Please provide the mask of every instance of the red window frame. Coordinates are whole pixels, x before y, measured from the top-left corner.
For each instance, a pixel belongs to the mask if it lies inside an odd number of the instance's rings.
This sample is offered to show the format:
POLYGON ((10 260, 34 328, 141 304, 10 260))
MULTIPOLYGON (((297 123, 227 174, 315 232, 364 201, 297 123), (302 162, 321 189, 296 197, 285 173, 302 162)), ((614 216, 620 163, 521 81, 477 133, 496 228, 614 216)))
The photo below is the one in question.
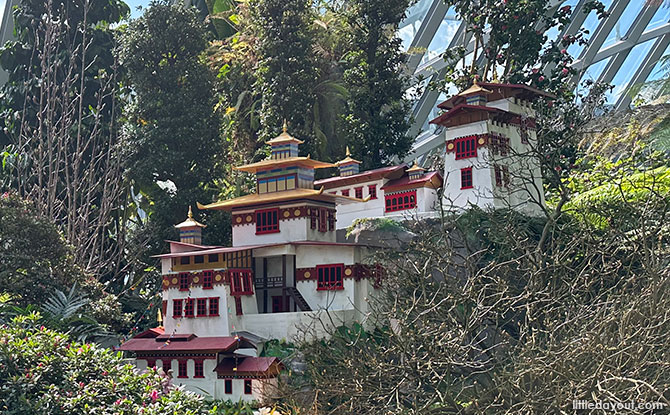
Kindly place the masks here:
POLYGON ((416 207, 416 190, 402 192, 389 194, 385 195, 385 212, 392 212, 405 210, 412 209, 416 207))
POLYGON ((499 134, 492 134, 490 137, 490 145, 493 155, 500 155, 504 156, 508 154, 510 150, 510 142, 509 138, 499 134))
POLYGON ((316 267, 317 279, 317 291, 334 290, 343 290, 344 264, 327 264, 325 265, 319 265, 316 267))
POLYGON ((501 166, 495 165, 494 168, 494 173, 496 186, 501 187, 503 186, 503 182, 501 166))
POLYGON ((327 232, 328 230, 328 220, 327 222, 328 209, 324 208, 319 208, 319 222, 318 220, 319 229, 318 227, 319 232, 327 232))
POLYGON ((332 210, 328 210, 328 227, 329 231, 335 231, 336 229, 336 212, 332 210))
POLYGON ((195 363, 194 374, 194 378, 204 378, 204 361, 199 359, 194 361, 195 363))
POLYGON ((310 229, 314 229, 313 230, 317 228, 318 216, 318 209, 316 208, 310 208, 309 215, 310 213, 310 229))
POLYGON ((164 372, 166 372, 166 374, 168 370, 171 370, 172 364, 172 359, 169 359, 163 358, 159 360, 163 361, 162 362, 164 372))
POLYGON ((224 394, 232 394, 233 392, 233 384, 232 379, 225 379, 224 382, 224 394))
POLYGON ((229 269, 228 272, 231 290, 231 295, 253 295, 253 271, 246 269, 229 269))
POLYGON ((156 359, 154 358, 148 358, 146 359, 147 363, 147 368, 155 368, 156 366, 156 359))
POLYGON ((279 227, 279 208, 273 208, 269 209, 257 210, 254 212, 256 220, 256 235, 265 234, 276 233, 280 232, 279 227))
POLYGON ((181 299, 174 299, 173 302, 173 318, 181 318, 183 315, 183 300, 181 299))
POLYGON ((468 167, 466 168, 462 168, 461 171, 461 189, 468 189, 473 188, 473 186, 472 167, 468 167))
POLYGON ((210 297, 209 300, 209 316, 219 316, 219 297, 210 297))
POLYGON ((363 187, 356 187, 355 189, 354 187, 355 196, 356 198, 361 199, 363 198, 363 187))
POLYGON ((457 160, 464 159, 472 157, 477 157, 477 137, 475 135, 462 137, 455 139, 455 159, 457 160))
POLYGON ((187 361, 188 360, 181 359, 179 360, 178 361, 178 378, 188 378, 187 361))
POLYGON ((348 189, 343 189, 342 191, 341 189, 341 194, 348 197, 350 193, 350 190, 348 189))
POLYGON ((253 393, 252 380, 253 379, 244 379, 244 394, 246 395, 250 395, 253 393))
POLYGON ((182 291, 187 291, 189 290, 189 286, 190 274, 187 272, 181 272, 183 273, 179 273, 179 290, 182 291))
POLYGON ((162 310, 162 317, 164 318, 168 317, 167 316, 168 301, 163 299, 162 303, 161 312, 162 310))
POLYGON ((243 315, 243 311, 242 306, 241 299, 239 296, 235 296, 234 298, 236 310, 236 315, 241 316, 239 315, 243 315))
POLYGON ((376 185, 368 185, 368 193, 370 197, 370 199, 377 199, 377 192, 376 185))
POLYGON ((194 310, 195 303, 195 299, 189 298, 185 300, 184 315, 184 316, 188 318, 192 318, 195 317, 194 310))
POLYGON ((196 302, 196 305, 197 317, 204 317, 208 315, 207 310, 207 298, 198 298, 196 302))
POLYGON ((203 289, 213 289, 213 272, 212 270, 208 270, 203 272, 203 289))

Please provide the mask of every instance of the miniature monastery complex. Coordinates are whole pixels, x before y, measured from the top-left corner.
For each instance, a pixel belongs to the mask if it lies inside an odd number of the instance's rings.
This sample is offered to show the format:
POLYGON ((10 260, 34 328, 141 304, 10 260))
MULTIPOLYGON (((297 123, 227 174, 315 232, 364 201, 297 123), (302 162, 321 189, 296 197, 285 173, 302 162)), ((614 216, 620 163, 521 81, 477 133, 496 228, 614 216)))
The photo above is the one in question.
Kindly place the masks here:
POLYGON ((164 326, 141 333, 117 349, 134 353, 138 367, 158 366, 171 373, 174 382, 217 399, 259 401, 271 393, 283 365, 276 358, 256 357, 255 344, 268 339, 291 339, 306 329, 313 336, 323 336, 326 330, 317 319, 328 312, 328 320, 337 325, 366 320, 369 299, 380 286, 380 269, 366 264, 367 246, 337 241, 337 230, 347 228, 357 219, 387 217, 400 220, 436 215, 439 208, 458 211, 474 204, 486 208, 509 207, 533 214, 543 202, 539 165, 532 161, 518 162, 512 155, 531 152, 535 138, 532 100, 546 94, 525 86, 482 82, 439 105, 447 111, 431 122, 444 127, 446 151, 444 172, 428 172, 417 165, 401 165, 360 172, 360 162, 348 155, 335 165, 299 156, 300 141, 285 132, 268 142, 272 151, 268 159, 236 168, 255 175, 257 186, 254 194, 205 205, 197 204, 200 210, 229 210, 232 218, 232 247, 202 245, 203 225, 195 220, 190 207, 187 220, 177 225, 181 241, 169 241, 170 252, 159 256, 163 275, 162 308, 164 326), (338 167, 339 176, 314 181, 315 170, 338 167))

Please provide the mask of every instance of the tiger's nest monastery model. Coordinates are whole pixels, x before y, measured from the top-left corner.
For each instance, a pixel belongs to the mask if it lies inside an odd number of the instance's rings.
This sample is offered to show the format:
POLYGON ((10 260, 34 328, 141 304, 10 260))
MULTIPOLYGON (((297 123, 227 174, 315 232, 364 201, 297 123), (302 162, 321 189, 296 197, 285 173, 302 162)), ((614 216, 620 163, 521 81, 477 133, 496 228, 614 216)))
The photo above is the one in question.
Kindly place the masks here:
POLYGON ((311 336, 323 336, 327 332, 318 317, 327 312, 329 323, 342 324, 366 320, 369 299, 380 286, 380 268, 364 264, 369 249, 362 245, 337 241, 337 230, 348 227, 357 219, 387 217, 400 220, 436 215, 440 208, 460 210, 474 204, 483 208, 511 207, 532 214, 543 201, 539 163, 515 161, 514 154, 531 152, 535 139, 532 100, 546 94, 523 85, 476 83, 472 87, 439 105, 447 111, 431 122, 444 127, 446 149, 444 174, 405 164, 360 172, 360 162, 348 155, 335 165, 298 156, 301 141, 288 134, 285 124, 283 133, 268 142, 271 151, 269 159, 236 168, 256 175, 256 193, 207 205, 197 204, 200 210, 225 210, 232 213, 232 247, 202 245, 203 225, 195 220, 189 207, 187 220, 177 225, 181 241, 169 241, 170 253, 159 255, 162 267, 162 312, 165 326, 146 331, 121 345, 118 350, 133 352, 138 368, 160 367, 173 375, 173 382, 216 399, 257 401, 271 393, 283 365, 276 358, 255 356, 255 344, 268 339, 291 339, 307 330, 311 336), (339 176, 315 181, 315 169, 338 167, 339 176))

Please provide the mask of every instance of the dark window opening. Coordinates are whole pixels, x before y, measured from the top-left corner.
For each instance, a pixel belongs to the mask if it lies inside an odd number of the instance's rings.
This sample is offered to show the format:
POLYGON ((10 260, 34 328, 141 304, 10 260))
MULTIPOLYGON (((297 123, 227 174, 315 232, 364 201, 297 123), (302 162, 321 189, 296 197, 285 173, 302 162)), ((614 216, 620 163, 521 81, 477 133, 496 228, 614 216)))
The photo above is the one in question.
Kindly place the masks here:
POLYGON ((256 220, 256 234, 260 234, 279 233, 279 211, 278 207, 273 209, 261 210, 255 212, 256 220))
POLYGON ((469 168, 465 168, 461 169, 461 189, 468 189, 473 187, 473 184, 472 169, 470 166, 469 168))
POLYGON ((344 264, 330 264, 328 265, 323 265, 317 266, 317 290, 339 290, 343 289, 343 276, 344 264))

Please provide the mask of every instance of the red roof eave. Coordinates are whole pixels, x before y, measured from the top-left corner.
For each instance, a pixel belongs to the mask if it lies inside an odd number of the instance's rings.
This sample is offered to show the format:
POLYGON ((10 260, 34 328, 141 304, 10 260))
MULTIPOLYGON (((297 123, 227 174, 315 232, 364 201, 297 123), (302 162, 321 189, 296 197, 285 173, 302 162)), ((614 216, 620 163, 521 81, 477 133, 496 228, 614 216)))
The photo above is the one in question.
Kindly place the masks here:
POLYGON ((240 340, 235 337, 196 337, 186 341, 173 341, 169 342, 159 341, 149 338, 134 338, 127 341, 116 349, 120 351, 147 352, 151 352, 194 351, 227 351, 235 348, 240 340))
POLYGON ((337 176, 319 180, 314 183, 315 186, 322 186, 327 189, 343 186, 353 183, 375 180, 386 177, 387 175, 395 172, 400 169, 404 169, 408 166, 404 163, 400 165, 385 167, 368 171, 348 176, 337 176))
POLYGON ((404 177, 398 180, 387 183, 386 185, 382 187, 383 190, 388 191, 395 189, 402 188, 407 188, 416 187, 414 188, 424 187, 426 183, 431 182, 432 184, 435 180, 439 180, 440 185, 442 182, 442 177, 440 173, 436 171, 428 173, 421 178, 413 180, 409 180, 409 177, 404 177))
POLYGON ((448 119, 451 118, 459 113, 467 111, 478 112, 498 113, 503 114, 510 114, 507 111, 492 107, 485 106, 462 104, 460 104, 455 107, 432 120, 428 123, 435 124, 441 124, 448 119))

